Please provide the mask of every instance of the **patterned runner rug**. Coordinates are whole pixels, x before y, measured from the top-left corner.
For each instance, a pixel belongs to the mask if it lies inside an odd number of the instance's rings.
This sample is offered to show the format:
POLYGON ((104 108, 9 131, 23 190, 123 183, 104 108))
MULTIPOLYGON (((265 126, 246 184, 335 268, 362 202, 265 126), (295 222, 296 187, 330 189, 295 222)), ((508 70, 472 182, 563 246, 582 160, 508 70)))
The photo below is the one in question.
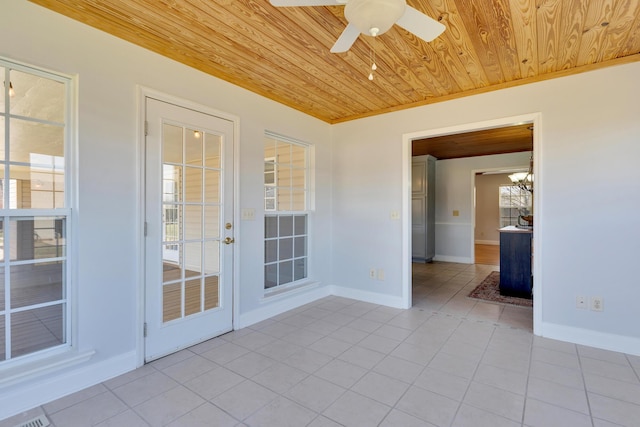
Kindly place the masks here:
POLYGON ((534 302, 530 299, 501 295, 499 291, 500 273, 499 271, 493 271, 467 296, 470 298, 477 299, 491 302, 528 307, 532 307, 534 302))

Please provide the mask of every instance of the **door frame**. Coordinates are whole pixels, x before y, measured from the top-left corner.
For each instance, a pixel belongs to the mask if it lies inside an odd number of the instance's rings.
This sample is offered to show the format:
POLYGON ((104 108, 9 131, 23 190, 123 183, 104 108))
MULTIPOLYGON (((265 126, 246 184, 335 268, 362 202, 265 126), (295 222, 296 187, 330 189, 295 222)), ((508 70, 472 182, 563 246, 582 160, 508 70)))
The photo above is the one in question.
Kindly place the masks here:
MULTIPOLYGON (((412 307, 412 277, 411 254, 411 173, 412 141, 417 139, 454 134, 507 126, 524 123, 533 123, 533 151, 534 165, 533 172, 535 177, 536 195, 533 209, 536 214, 536 226, 533 231, 533 250, 536 255, 533 261, 533 270, 534 282, 533 291, 534 299, 533 316, 533 331, 535 335, 542 335, 542 305, 543 297, 542 268, 542 251, 541 230, 544 225, 542 202, 544 176, 540 172, 542 168, 542 114, 537 112, 527 114, 469 123, 440 128, 423 130, 402 135, 402 248, 401 256, 402 262, 402 308, 408 308, 412 307)), ((473 227, 471 227, 470 237, 473 247, 473 227)))
POLYGON ((233 218, 235 241, 232 259, 233 265, 232 272, 232 330, 238 325, 239 303, 239 254, 241 247, 239 240, 240 235, 239 194, 239 152, 239 142, 240 120, 238 116, 189 100, 171 95, 146 87, 137 85, 137 140, 138 166, 136 175, 138 198, 136 239, 137 267, 137 277, 136 302, 137 310, 135 322, 136 336, 136 368, 145 364, 144 324, 145 320, 145 234, 145 199, 146 153, 145 140, 146 98, 150 97, 160 101, 218 117, 233 122, 233 142, 233 218))

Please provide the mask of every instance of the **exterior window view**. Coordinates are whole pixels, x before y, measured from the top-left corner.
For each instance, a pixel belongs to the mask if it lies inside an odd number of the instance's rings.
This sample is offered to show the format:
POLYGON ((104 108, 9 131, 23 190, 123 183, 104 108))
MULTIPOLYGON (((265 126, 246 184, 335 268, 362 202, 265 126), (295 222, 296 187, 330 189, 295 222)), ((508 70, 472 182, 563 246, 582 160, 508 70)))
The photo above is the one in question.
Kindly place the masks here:
POLYGON ((284 140, 273 135, 265 135, 264 168, 265 238, 264 242, 265 258, 265 281, 264 286, 266 290, 294 283, 307 278, 308 260, 308 216, 307 212, 308 182, 308 161, 309 151, 308 146, 284 140))
POLYGON ((530 214, 532 210, 532 193, 516 185, 499 185, 500 228, 519 224, 518 220, 520 216, 525 216, 530 214))
POLYGON ((2 94, 0 105, 0 120, 3 135, 8 136, 0 147, 0 290, 0 361, 8 361, 49 349, 69 345, 67 242, 70 210, 66 203, 66 180, 65 170, 67 80, 41 71, 1 61, 0 73, 9 86, 2 94))

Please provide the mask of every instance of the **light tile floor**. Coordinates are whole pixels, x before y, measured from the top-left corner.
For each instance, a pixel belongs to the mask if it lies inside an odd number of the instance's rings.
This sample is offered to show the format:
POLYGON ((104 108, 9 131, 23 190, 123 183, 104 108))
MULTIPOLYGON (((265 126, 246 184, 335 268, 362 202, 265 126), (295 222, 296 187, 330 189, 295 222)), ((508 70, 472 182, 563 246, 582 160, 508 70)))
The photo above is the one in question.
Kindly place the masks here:
POLYGON ((482 427, 521 426, 603 427, 640 425, 640 357, 611 352, 532 336, 532 309, 491 304, 468 299, 466 295, 493 269, 489 266, 436 263, 414 265, 414 308, 402 310, 336 297, 329 297, 168 356, 129 373, 1 422, 0 427, 12 427, 44 412, 56 427, 89 426, 253 426, 296 427, 363 426, 400 427, 425 426, 482 427))

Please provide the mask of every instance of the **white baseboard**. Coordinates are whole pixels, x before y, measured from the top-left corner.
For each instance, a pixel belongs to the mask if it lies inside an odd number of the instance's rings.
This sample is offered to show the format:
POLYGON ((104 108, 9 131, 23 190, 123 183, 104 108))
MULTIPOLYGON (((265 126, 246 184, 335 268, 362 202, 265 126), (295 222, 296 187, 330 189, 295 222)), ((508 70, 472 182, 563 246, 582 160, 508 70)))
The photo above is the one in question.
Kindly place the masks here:
MULTIPOLYGON (((329 286, 321 286, 308 291, 303 291, 296 295, 285 298, 287 294, 279 294, 284 298, 279 301, 276 301, 264 307, 256 309, 244 314, 240 314, 235 325, 235 329, 241 329, 278 315, 282 313, 312 302, 325 297, 331 295, 331 291, 329 286)), ((264 301, 268 301, 267 297, 264 301)))
POLYGON ((541 335, 546 338, 569 342, 582 345, 633 355, 640 356, 640 338, 606 333, 579 328, 543 322, 541 326, 541 335))
POLYGON ((499 246, 499 241, 491 240, 475 240, 474 244, 489 245, 494 245, 499 246))
POLYGON ((406 308, 406 307, 402 298, 372 292, 337 286, 332 286, 332 294, 336 296, 353 299, 366 302, 382 305, 395 308, 406 308))
POLYGON ((64 370, 36 381, 30 381, 23 385, 13 385, 4 390, 0 390, 0 420, 13 416, 33 408, 110 379, 135 369, 137 365, 137 358, 135 350, 106 360, 70 370, 64 370))
POLYGON ((469 257, 458 257, 439 255, 434 256, 434 261, 446 262, 459 263, 468 264, 472 264, 475 262, 469 257))

